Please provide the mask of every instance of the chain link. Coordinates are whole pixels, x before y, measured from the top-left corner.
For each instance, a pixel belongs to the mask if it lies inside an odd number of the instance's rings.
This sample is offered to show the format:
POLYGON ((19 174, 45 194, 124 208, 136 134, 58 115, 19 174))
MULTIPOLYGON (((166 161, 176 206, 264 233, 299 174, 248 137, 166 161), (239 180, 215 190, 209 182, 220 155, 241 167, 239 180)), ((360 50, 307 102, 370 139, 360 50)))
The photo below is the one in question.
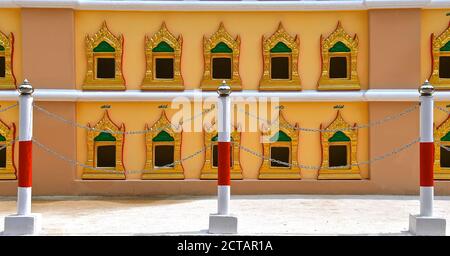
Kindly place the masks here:
MULTIPOLYGON (((420 141, 420 137, 408 143, 403 145, 385 154, 366 161, 361 162, 353 164, 343 166, 329 167, 327 168, 320 166, 305 165, 299 164, 297 166, 303 169, 319 170, 322 169, 340 169, 349 168, 353 166, 369 165, 373 163, 384 159, 401 152, 412 146, 420 141)), ((268 161, 291 167, 295 165, 265 156, 257 152, 242 146, 238 144, 239 148, 260 158, 264 160, 268 160, 268 161)), ((232 143, 237 144, 237 141, 232 143)))
MULTIPOLYGON (((135 135, 136 134, 145 134, 153 131, 153 128, 149 128, 148 130, 128 131, 123 132, 121 131, 115 131, 98 129, 69 120, 68 120, 63 117, 49 111, 39 106, 34 104, 34 107, 38 110, 44 113, 53 118, 69 125, 88 130, 96 132, 103 132, 113 134, 135 135)), ((213 110, 215 108, 211 108, 204 111, 184 120, 178 125, 174 125, 171 123, 162 127, 160 127, 155 131, 161 131, 170 128, 175 129, 179 129, 180 125, 182 125, 184 121, 185 122, 189 122, 213 110)))
MULTIPOLYGON (((296 127, 289 124, 285 125, 281 125, 282 127, 297 130, 309 132, 330 132, 345 131, 350 130, 361 129, 378 126, 386 122, 396 120, 405 115, 412 112, 418 108, 419 108, 419 104, 417 103, 401 112, 393 115, 387 116, 385 118, 371 122, 367 124, 356 125, 355 127, 342 128, 338 129, 322 129, 310 128, 296 127)), ((270 122, 269 120, 261 118, 240 108, 238 110, 245 113, 247 115, 257 119, 257 120, 262 121, 271 125, 277 121, 279 117, 279 114, 273 122, 270 122)))
MULTIPOLYGON (((32 140, 34 144, 35 144, 46 152, 51 154, 64 161, 68 162, 73 165, 76 166, 80 166, 84 168, 96 171, 101 170, 105 170, 104 168, 94 167, 84 164, 73 159, 71 159, 59 153, 45 145, 33 138, 32 140)), ((195 157, 205 151, 206 151, 207 147, 205 147, 200 150, 197 151, 190 155, 179 160, 177 160, 172 163, 159 167, 157 168, 162 168, 173 167, 175 164, 183 162, 195 157)), ((122 173, 129 174, 142 173, 146 171, 144 170, 133 170, 121 172, 121 171, 112 170, 108 170, 108 172, 115 173, 122 173)))
POLYGON ((8 110, 18 106, 18 103, 16 103, 12 105, 4 108, 0 109, 0 113, 3 112, 7 111, 8 110))

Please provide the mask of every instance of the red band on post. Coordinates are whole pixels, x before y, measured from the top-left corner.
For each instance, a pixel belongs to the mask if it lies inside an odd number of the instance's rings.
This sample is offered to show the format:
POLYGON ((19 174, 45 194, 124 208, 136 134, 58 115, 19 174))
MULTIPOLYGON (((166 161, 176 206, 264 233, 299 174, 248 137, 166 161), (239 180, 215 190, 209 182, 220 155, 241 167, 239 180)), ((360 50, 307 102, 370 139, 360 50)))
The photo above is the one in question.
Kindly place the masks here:
POLYGON ((230 142, 218 142, 218 185, 230 185, 230 142))
POLYGON ((433 171, 434 159, 434 143, 432 142, 421 142, 420 145, 420 186, 434 186, 434 175, 433 171))
POLYGON ((19 179, 18 184, 19 182, 19 187, 31 187, 32 185, 32 141, 19 141, 19 179))

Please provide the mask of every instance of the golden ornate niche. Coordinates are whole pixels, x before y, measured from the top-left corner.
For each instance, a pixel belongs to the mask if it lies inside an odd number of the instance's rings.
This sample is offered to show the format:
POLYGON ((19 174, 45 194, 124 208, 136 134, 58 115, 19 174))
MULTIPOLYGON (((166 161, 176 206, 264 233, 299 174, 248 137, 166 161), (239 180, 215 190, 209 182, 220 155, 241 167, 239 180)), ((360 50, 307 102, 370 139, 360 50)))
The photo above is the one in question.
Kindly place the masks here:
POLYGON ((352 126, 349 124, 342 118, 341 111, 338 111, 335 119, 331 123, 331 124, 324 128, 321 123, 320 129, 329 131, 321 131, 321 137, 322 159, 321 168, 319 171, 318 179, 361 179, 360 170, 357 161, 357 147, 358 131, 356 127, 356 123, 352 126), (344 158, 338 156, 340 154, 345 154, 344 158))
POLYGON ((262 90, 301 90, 301 84, 298 72, 298 66, 299 46, 300 42, 298 36, 293 37, 286 32, 281 22, 276 32, 268 38, 262 37, 263 45, 263 75, 260 82, 259 89, 262 90), (272 71, 275 67, 274 61, 280 62, 279 65, 283 65, 287 63, 281 63, 282 60, 286 60, 287 57, 288 69, 286 74, 281 74, 276 78, 273 77, 272 71))
POLYGON ((13 123, 9 126, 0 119, 0 147, 4 147, 6 144, 6 147, 0 151, 0 180, 14 180, 17 178, 16 174, 17 172, 14 161, 14 147, 15 143, 11 142, 15 139, 16 125, 13 123))
POLYGON ((434 162, 434 179, 441 180, 446 180, 450 179, 450 114, 446 120, 439 125, 439 126, 435 128, 434 133, 434 142, 435 140, 434 147, 435 151, 434 156, 435 157, 434 162), (441 159, 442 155, 446 158, 441 159))
MULTIPOLYGON (((123 166, 123 148, 125 127, 123 123, 119 126, 114 123, 110 118, 108 110, 105 110, 102 118, 93 128, 88 130, 87 139, 88 150, 87 151, 87 160, 86 165, 95 169, 84 167, 83 170, 82 179, 126 179, 124 164, 123 166)), ((88 127, 92 127, 88 122, 88 127)))
POLYGON ((270 139, 270 143, 263 143, 263 151, 264 159, 260 168, 259 179, 301 179, 300 169, 298 165, 298 136, 299 138, 298 127, 299 127, 297 123, 293 126, 288 123, 280 110, 278 118, 278 126, 276 122, 272 122, 269 126, 263 133, 264 136, 269 136, 274 134, 270 139), (276 159, 273 154, 281 154, 284 159, 279 161, 291 163, 291 166, 284 166, 269 160, 269 158, 276 159), (287 152, 288 156, 285 156, 287 152))
POLYGON ((439 36, 435 37, 434 32, 431 36, 432 65, 432 72, 429 79, 430 83, 437 89, 450 89, 450 71, 440 73, 440 68, 442 63, 442 68, 446 70, 450 69, 450 23, 446 30, 442 32, 439 36), (445 68, 444 67, 445 64, 447 64, 445 68))
POLYGON ((4 74, 2 69, 0 75, 0 90, 5 89, 16 89, 16 79, 14 75, 12 65, 13 61, 14 45, 14 34, 10 33, 9 37, 4 34, 0 31, 0 61, 4 62, 4 74))
POLYGON ((126 90, 125 81, 122 71, 123 49, 123 44, 124 40, 122 35, 116 36, 111 33, 104 21, 99 31, 92 36, 86 35, 85 41, 86 45, 87 66, 87 70, 84 82, 82 86, 82 90, 126 90))
POLYGON ((342 26, 340 20, 334 32, 333 32, 325 39, 321 34, 321 47, 322 67, 321 76, 318 83, 318 90, 360 90, 360 85, 357 70, 357 64, 358 44, 359 40, 356 34, 353 38, 348 34, 345 31, 342 26), (345 64, 345 77, 337 71, 340 71, 339 66, 345 64), (330 67, 335 67, 334 69, 330 69, 330 67))
POLYGON ((145 136, 146 150, 146 160, 143 174, 142 175, 142 179, 184 179, 184 171, 180 161, 181 149, 181 135, 182 129, 181 124, 172 124, 168 119, 164 110, 163 110, 160 117, 151 128, 146 124, 144 129, 148 131, 145 136))
POLYGON ((232 90, 242 90, 242 84, 239 72, 240 39, 238 35, 235 40, 225 29, 223 23, 220 23, 219 29, 209 38, 203 37, 204 55, 204 72, 201 84, 201 89, 206 90, 217 90, 223 80, 226 80, 227 84, 231 86, 232 90), (213 74, 214 72, 213 68, 215 59, 219 65, 219 60, 230 62, 230 65, 223 65, 228 67, 230 67, 230 78, 225 78, 221 77, 215 78, 213 74))
MULTIPOLYGON (((217 168, 218 160, 218 138, 217 125, 215 122, 205 128, 205 143, 206 151, 205 162, 202 169, 200 179, 218 179, 218 166, 217 168), (216 165, 214 167, 214 159, 213 155, 215 151, 217 155, 216 161, 216 165)), ((241 136, 240 129, 241 128, 233 126, 233 129, 231 133, 231 165, 230 171, 231 179, 243 179, 242 170, 240 164, 240 140, 241 136)))
POLYGON ((142 83, 141 90, 184 90, 182 75, 181 77, 181 58, 182 38, 181 34, 177 39, 167 30, 165 23, 163 23, 159 31, 157 32, 150 38, 146 36, 145 41, 146 69, 145 77, 142 83), (161 77, 158 77, 158 64, 161 65, 161 70, 164 65, 172 66, 172 76, 169 74, 161 74, 161 77), (173 65, 169 65, 171 61, 173 65))

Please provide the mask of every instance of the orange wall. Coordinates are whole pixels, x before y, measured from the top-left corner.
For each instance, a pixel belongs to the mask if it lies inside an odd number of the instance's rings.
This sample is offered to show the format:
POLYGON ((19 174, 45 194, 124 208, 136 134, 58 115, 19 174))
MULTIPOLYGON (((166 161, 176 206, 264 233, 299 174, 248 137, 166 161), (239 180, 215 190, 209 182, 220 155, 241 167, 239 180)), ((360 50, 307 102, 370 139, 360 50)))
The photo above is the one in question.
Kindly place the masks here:
POLYGON ((107 22, 109 28, 116 36, 121 32, 124 36, 124 56, 123 69, 128 89, 139 89, 145 73, 144 35, 150 36, 160 28, 162 21, 166 22, 168 28, 175 36, 182 35, 183 39, 181 69, 186 89, 198 88, 203 74, 203 35, 209 36, 217 30, 220 22, 224 22, 225 28, 234 37, 240 34, 241 40, 240 73, 244 89, 257 89, 262 72, 262 35, 269 36, 276 31, 279 22, 282 22, 287 32, 293 35, 297 34, 300 38, 299 73, 302 81, 303 89, 315 89, 320 75, 320 34, 328 35, 335 29, 338 19, 342 21, 344 29, 353 36, 356 32, 359 38, 358 73, 363 90, 368 87, 368 20, 366 11, 330 12, 214 12, 141 12, 77 11, 75 15, 76 61, 77 88, 81 88, 86 71, 85 36, 94 34, 100 27, 103 21, 107 22))

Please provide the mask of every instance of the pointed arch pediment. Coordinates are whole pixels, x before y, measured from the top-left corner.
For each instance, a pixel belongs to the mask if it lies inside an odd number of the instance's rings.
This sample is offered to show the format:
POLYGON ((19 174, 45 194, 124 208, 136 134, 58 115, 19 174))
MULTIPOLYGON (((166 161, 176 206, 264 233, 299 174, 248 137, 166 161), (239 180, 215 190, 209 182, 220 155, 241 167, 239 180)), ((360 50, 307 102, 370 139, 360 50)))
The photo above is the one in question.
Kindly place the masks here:
POLYGON ((273 136, 277 135, 280 131, 283 133, 293 141, 297 141, 298 137, 298 130, 299 126, 297 122, 293 125, 292 125, 288 122, 287 121, 282 113, 282 111, 279 111, 279 113, 275 120, 271 122, 268 126, 262 129, 264 130, 263 135, 270 136, 270 140, 272 143, 272 140, 273 136))
POLYGON ((239 34, 235 39, 231 36, 225 28, 223 23, 220 23, 218 30, 212 35, 208 38, 204 37, 204 49, 205 53, 206 51, 210 52, 220 44, 222 43, 232 50, 233 53, 239 54, 240 40, 239 34))
MULTIPOLYGON (((145 39, 145 45, 146 51, 152 51, 156 48, 162 43, 164 43, 171 47, 175 54, 180 54, 181 51, 182 37, 180 34, 177 39, 167 28, 165 23, 163 23, 158 31, 155 33, 150 37, 146 36, 145 39)), ((165 51, 165 53, 168 49, 168 47, 165 51)))
POLYGON ((0 56, 4 57, 4 77, 0 77, 0 89, 16 89, 16 79, 14 75, 12 62, 13 64, 14 42, 14 36, 11 32, 9 36, 0 31, 0 56))
POLYGON ((340 21, 339 21, 337 26, 335 30, 327 37, 323 39, 322 38, 322 43, 323 51, 328 51, 338 43, 340 42, 342 44, 346 47, 350 49, 350 51, 357 51, 359 40, 359 39, 356 33, 353 37, 345 31, 340 21))
POLYGON ((115 137, 117 137, 118 133, 123 132, 125 131, 125 127, 123 123, 119 126, 114 123, 110 117, 109 113, 106 109, 103 115, 103 117, 92 127, 89 122, 87 126, 96 129, 92 131, 96 134, 95 135, 94 138, 98 136, 101 132, 100 131, 109 131, 113 132, 111 134, 115 137))
POLYGON ((270 51, 276 47, 279 43, 282 43, 292 51, 298 51, 299 44, 300 44, 299 38, 296 34, 295 37, 291 36, 284 28, 282 24, 283 23, 280 23, 277 30, 270 36, 266 38, 263 35, 263 43, 264 51, 270 51))
POLYGON ((90 36, 91 35, 86 35, 86 41, 87 49, 92 51, 101 44, 103 43, 101 42, 105 42, 110 45, 109 46, 113 48, 117 51, 118 50, 122 51, 123 37, 121 34, 117 36, 116 36, 111 32, 107 26, 106 22, 103 22, 101 27, 94 35, 90 36))
POLYGON ((446 29, 436 37, 434 33, 431 34, 431 50, 432 58, 431 69, 431 73, 429 79, 430 83, 434 85, 436 89, 450 89, 450 78, 448 78, 449 75, 447 71, 446 64, 450 56, 450 22, 446 29), (445 63, 443 65, 441 68, 441 63, 445 63))
POLYGON ((342 114, 340 110, 338 110, 335 119, 326 127, 321 129, 326 130, 328 130, 321 133, 323 133, 324 139, 328 140, 330 139, 337 134, 338 134, 339 137, 342 137, 342 134, 351 139, 349 140, 352 140, 356 135, 355 133, 357 132, 355 123, 353 126, 348 123, 343 119, 342 114), (337 130, 342 130, 340 131, 335 131, 337 130))

